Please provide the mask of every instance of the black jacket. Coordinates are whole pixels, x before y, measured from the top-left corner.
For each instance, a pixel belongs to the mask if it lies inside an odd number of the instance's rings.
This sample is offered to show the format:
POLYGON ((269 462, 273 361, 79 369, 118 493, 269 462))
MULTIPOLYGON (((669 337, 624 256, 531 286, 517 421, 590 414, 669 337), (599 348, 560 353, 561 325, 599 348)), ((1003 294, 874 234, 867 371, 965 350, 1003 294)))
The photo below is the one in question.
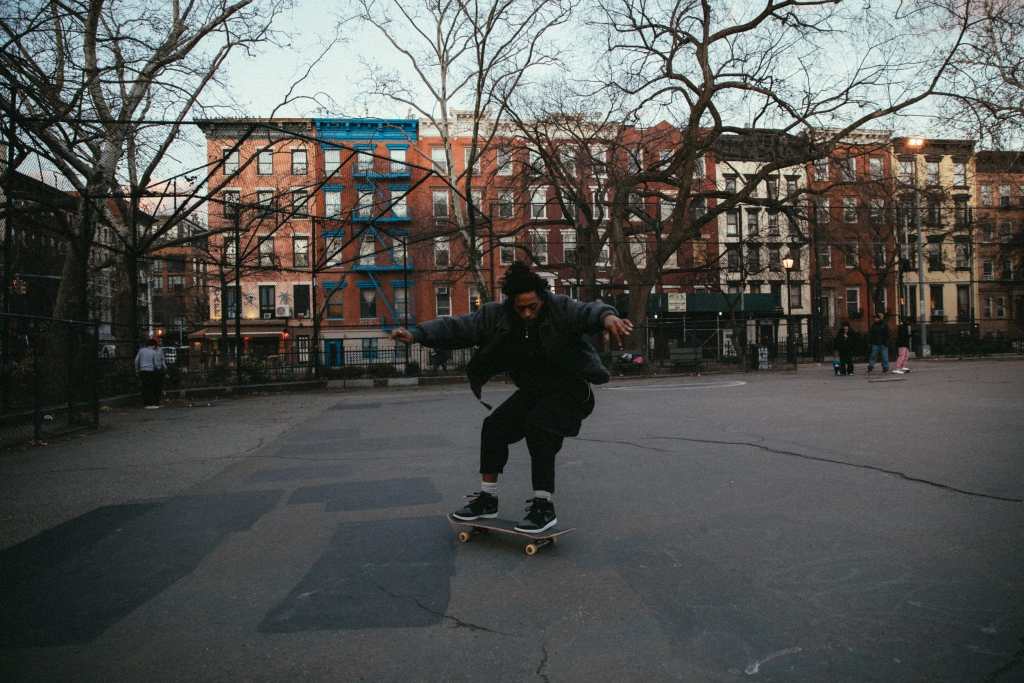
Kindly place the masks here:
POLYGON ((889 337, 889 330, 884 320, 872 324, 869 332, 869 343, 872 345, 879 345, 884 346, 888 345, 889 337))
POLYGON ((911 347, 912 331, 910 324, 900 324, 898 328, 898 347, 911 347))
MULTIPOLYGON (((455 317, 441 317, 414 327, 411 331, 416 341, 426 346, 436 348, 459 348, 478 347, 466 368, 472 392, 479 398, 481 387, 495 375, 511 370, 508 357, 500 351, 515 324, 516 314, 509 304, 486 303, 472 314, 455 317)), ((571 374, 594 384, 604 384, 611 378, 587 336, 602 332, 604 318, 617 312, 613 307, 599 302, 583 303, 562 295, 543 293, 543 312, 538 324, 541 344, 548 359, 571 374)))
POLYGON ((834 341, 834 351, 843 358, 848 358, 852 356, 854 348, 854 339, 852 334, 844 336, 841 331, 837 335, 834 341))

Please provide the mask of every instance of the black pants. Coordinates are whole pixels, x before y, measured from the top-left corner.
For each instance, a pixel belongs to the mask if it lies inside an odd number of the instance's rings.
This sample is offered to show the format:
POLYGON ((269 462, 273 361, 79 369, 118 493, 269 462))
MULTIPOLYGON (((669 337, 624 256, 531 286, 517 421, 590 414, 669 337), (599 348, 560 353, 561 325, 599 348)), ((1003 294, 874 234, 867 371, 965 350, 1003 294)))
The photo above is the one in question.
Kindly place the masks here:
POLYGON ((159 405, 161 400, 163 373, 160 371, 139 371, 142 398, 144 406, 159 405))
POLYGON ((852 358, 852 354, 840 354, 840 375, 852 375, 854 372, 854 367, 852 358))
POLYGON ((534 490, 555 492, 555 457, 560 450, 565 436, 577 436, 582 422, 594 409, 593 393, 585 382, 581 382, 575 386, 568 386, 565 391, 542 393, 520 389, 498 407, 484 420, 481 435, 480 473, 485 474, 502 473, 509 456, 509 445, 525 438, 531 458, 532 483, 534 490))

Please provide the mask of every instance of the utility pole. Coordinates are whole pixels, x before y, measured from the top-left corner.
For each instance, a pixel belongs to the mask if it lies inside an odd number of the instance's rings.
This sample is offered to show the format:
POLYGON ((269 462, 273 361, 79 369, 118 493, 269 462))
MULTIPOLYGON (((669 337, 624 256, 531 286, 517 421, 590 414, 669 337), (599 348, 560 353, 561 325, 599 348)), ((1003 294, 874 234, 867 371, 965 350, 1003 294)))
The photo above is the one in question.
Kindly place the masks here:
POLYGON ((234 317, 235 349, 235 365, 236 383, 240 385, 241 381, 242 339, 241 330, 242 296, 240 277, 240 262, 241 258, 240 241, 240 223, 241 203, 234 206, 234 261, 235 313, 234 317))
POLYGON ((919 194, 915 186, 913 219, 916 238, 918 279, 919 334, 921 342, 921 358, 925 357, 927 348, 927 326, 925 320, 926 309, 924 288, 925 288, 923 237, 921 230, 919 194))

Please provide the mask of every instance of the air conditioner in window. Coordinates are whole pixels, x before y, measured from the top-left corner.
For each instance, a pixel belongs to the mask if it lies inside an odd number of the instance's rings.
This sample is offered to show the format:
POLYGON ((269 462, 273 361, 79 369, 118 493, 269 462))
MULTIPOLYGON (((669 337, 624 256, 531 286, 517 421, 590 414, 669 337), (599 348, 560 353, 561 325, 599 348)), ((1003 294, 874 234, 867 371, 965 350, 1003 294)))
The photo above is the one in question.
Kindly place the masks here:
POLYGON ((267 312, 263 312, 262 315, 262 319, 269 320, 267 319, 271 319, 274 317, 273 313, 267 312))
POLYGON ((944 317, 944 310, 942 309, 933 309, 932 312, 932 316, 935 317, 944 317))
POLYGON ((291 306, 276 306, 276 317, 291 317, 292 313, 292 309, 291 306))

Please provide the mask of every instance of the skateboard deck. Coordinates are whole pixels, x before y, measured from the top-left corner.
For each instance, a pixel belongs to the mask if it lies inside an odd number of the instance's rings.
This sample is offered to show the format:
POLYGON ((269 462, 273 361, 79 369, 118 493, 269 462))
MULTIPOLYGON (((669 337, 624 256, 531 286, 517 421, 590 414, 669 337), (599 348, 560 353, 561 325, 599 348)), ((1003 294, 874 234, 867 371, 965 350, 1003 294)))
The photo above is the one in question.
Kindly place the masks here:
POLYGON ((449 513, 448 518, 450 524, 457 529, 457 539, 462 543, 468 543, 475 535, 493 532, 504 535, 525 539, 527 542, 523 547, 524 552, 530 556, 535 555, 541 548, 555 543, 558 537, 576 530, 575 528, 562 529, 555 527, 540 533, 529 533, 515 530, 516 522, 500 519, 480 519, 469 521, 458 520, 449 513))

